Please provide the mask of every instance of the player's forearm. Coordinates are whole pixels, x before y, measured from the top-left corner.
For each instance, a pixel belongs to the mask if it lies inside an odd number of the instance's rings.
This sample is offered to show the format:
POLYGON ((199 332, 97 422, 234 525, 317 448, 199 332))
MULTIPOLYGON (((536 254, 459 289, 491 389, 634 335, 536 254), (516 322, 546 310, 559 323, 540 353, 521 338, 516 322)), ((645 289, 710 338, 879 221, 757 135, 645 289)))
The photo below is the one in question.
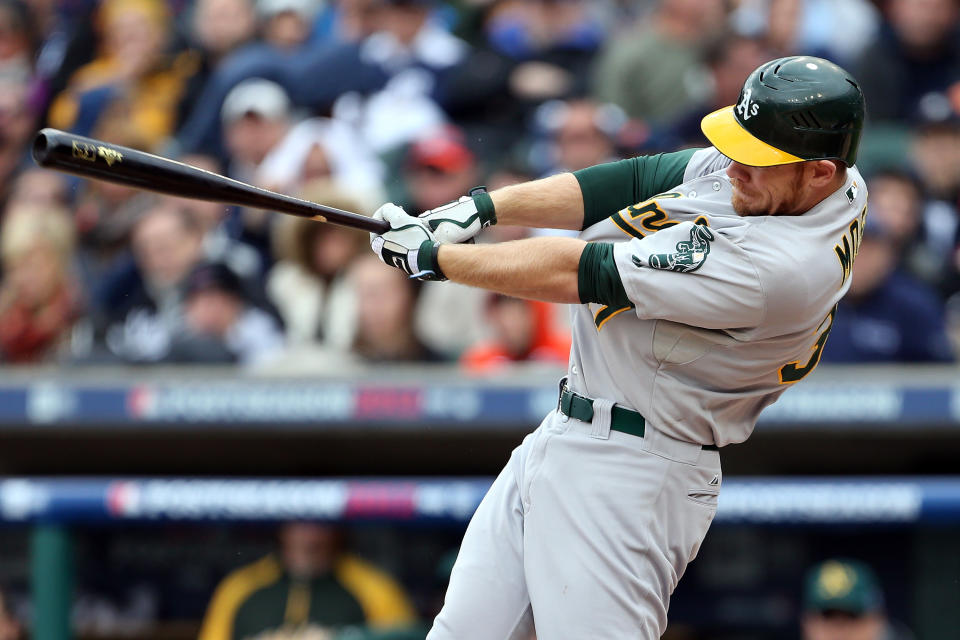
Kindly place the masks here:
POLYGON ((569 238, 534 238, 491 245, 441 245, 438 255, 439 265, 448 279, 464 284, 516 297, 562 303, 580 304, 578 288, 578 271, 581 255, 586 244, 583 240, 569 238))
POLYGON ((490 194, 495 208, 498 224, 530 227, 578 230, 582 229, 584 215, 583 198, 579 183, 572 173, 564 173, 538 180, 510 186, 499 189, 490 194))

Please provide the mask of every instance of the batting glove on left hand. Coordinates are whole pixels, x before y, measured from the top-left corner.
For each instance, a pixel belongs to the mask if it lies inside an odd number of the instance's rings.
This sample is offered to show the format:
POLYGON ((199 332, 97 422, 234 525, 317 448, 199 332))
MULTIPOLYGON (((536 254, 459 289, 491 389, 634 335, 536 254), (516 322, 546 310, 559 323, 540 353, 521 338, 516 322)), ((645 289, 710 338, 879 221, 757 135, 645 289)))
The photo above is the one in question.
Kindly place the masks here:
POLYGON ((371 248, 385 264, 401 269, 412 278, 423 280, 446 280, 437 262, 438 245, 432 232, 422 220, 408 215, 401 207, 388 202, 374 213, 373 218, 383 220, 390 224, 391 229, 381 235, 371 233, 371 248))

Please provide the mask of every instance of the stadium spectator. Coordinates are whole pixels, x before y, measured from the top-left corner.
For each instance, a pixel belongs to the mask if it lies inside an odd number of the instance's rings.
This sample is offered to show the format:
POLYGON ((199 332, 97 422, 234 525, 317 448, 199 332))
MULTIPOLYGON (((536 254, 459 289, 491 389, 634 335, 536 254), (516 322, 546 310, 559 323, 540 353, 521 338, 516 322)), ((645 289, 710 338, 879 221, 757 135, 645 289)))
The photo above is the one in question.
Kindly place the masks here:
POLYGON ((853 268, 852 279, 848 293, 838 306, 830 326, 830 336, 822 353, 822 361, 852 363, 904 362, 948 362, 954 360, 946 333, 943 302, 931 288, 898 268, 899 246, 888 230, 872 220, 866 225, 853 268))
POLYGON ((685 111, 670 119, 667 125, 654 133, 654 137, 648 146, 658 150, 689 146, 703 145, 703 136, 700 126, 702 118, 713 111, 738 102, 740 91, 747 76, 764 61, 776 57, 760 36, 748 36, 728 35, 721 39, 713 49, 706 54, 709 74, 709 93, 685 111))
POLYGON ((319 2, 315 0, 258 0, 257 7, 262 23, 261 30, 263 42, 281 51, 295 52, 307 42, 312 32, 314 18, 319 8, 319 2))
MULTIPOLYGON (((353 339, 356 325, 356 303, 352 288, 347 282, 346 273, 349 264, 358 255, 365 252, 368 240, 366 234, 332 224, 324 224, 301 218, 286 217, 277 221, 273 237, 274 254, 278 260, 267 277, 267 294, 284 319, 289 344, 298 345, 321 343, 334 349, 348 350, 353 339)), ((349 211, 357 211, 357 203, 328 182, 311 184, 302 195, 307 199, 349 211)))
POLYGON ((699 92, 706 89, 707 71, 702 61, 704 54, 720 36, 726 21, 726 3, 721 0, 658 0, 654 12, 631 29, 608 43, 598 62, 594 77, 594 91, 600 100, 617 104, 632 118, 657 126, 662 125, 679 112, 683 112, 704 97, 699 92))
POLYGON ((552 175, 556 173, 574 171, 598 164, 619 159, 616 147, 618 136, 628 120, 621 108, 611 104, 601 104, 589 99, 574 99, 566 101, 551 101, 544 104, 537 110, 537 123, 547 137, 543 145, 534 148, 530 164, 538 167, 543 175, 552 175))
POLYGON ((75 71, 93 58, 96 38, 93 16, 97 5, 93 0, 84 0, 69 3, 50 0, 33 0, 28 3, 32 20, 36 27, 35 57, 30 95, 30 106, 38 113, 46 113, 51 100, 63 90, 75 71))
POLYGON ((355 194, 357 211, 374 210, 383 200, 386 171, 384 164, 352 127, 339 120, 327 118, 309 118, 294 125, 276 147, 265 157, 258 170, 256 182, 264 187, 284 193, 299 193, 305 185, 317 180, 328 180, 342 190, 355 194))
POLYGON ((352 347, 353 352, 366 362, 435 362, 443 358, 422 342, 414 329, 414 314, 418 290, 417 281, 408 278, 403 272, 396 269, 386 269, 375 255, 365 253, 352 262, 348 270, 349 283, 354 287, 357 303, 356 333, 352 347))
POLYGON ((940 288, 943 279, 949 271, 960 221, 954 206, 944 201, 927 199, 922 185, 915 176, 904 171, 889 170, 876 173, 868 180, 870 199, 869 214, 872 221, 887 229, 900 251, 902 265, 908 272, 934 287, 940 288))
POLYGON ((933 198, 955 204, 960 202, 960 116, 959 111, 955 116, 939 121, 924 122, 914 130, 911 158, 912 164, 925 188, 933 198))
POLYGON ((824 57, 843 65, 851 63, 870 42, 875 35, 880 19, 879 13, 869 0, 745 0, 739 3, 731 16, 731 25, 736 33, 764 39, 773 52, 769 57, 801 54, 824 57))
POLYGON ((142 138, 147 149, 156 149, 175 131, 179 104, 183 96, 187 79, 196 71, 195 65, 187 63, 188 52, 168 56, 167 51, 171 36, 171 19, 167 5, 163 0, 105 0, 98 10, 97 19, 101 32, 101 49, 99 57, 79 69, 72 77, 66 90, 59 95, 51 106, 48 118, 52 126, 86 135, 96 134, 99 126, 107 120, 114 129, 123 126, 132 130, 130 135, 142 138))
MULTIPOLYGON (((191 214, 200 227, 203 238, 203 257, 210 262, 222 262, 246 282, 251 284, 263 275, 265 258, 255 249, 239 239, 242 234, 242 222, 239 211, 234 207, 228 207, 220 203, 186 198, 172 198, 176 205, 191 214)), ((186 164, 217 173, 223 172, 214 157, 200 155, 188 155, 179 159, 186 164)))
POLYGON ((15 208, 19 206, 54 207, 67 208, 70 202, 70 195, 67 189, 67 183, 63 175, 59 173, 39 168, 28 168, 15 177, 11 184, 7 202, 7 208, 15 208))
POLYGON ((902 125, 935 117, 950 106, 945 94, 950 85, 960 79, 960 8, 955 0, 890 0, 886 5, 885 16, 886 20, 873 41, 864 50, 853 71, 863 91, 868 107, 868 117, 876 123, 882 122, 902 125))
MULTIPOLYGON (((479 178, 479 167, 474 154, 466 144, 463 132, 455 127, 449 126, 438 129, 419 139, 408 148, 402 167, 403 185, 409 193, 397 195, 408 211, 419 212, 442 205, 458 198, 477 185, 479 178)), ((457 357, 467 347, 483 337, 484 333, 481 321, 484 295, 478 291, 459 285, 448 287, 428 282, 422 284, 415 314, 415 325, 418 335, 424 336, 427 346, 431 351, 457 357)))
POLYGON ((73 226, 66 211, 58 208, 22 206, 8 211, 4 220, 0 245, 4 277, 0 285, 0 355, 3 361, 13 363, 37 363, 54 360, 67 355, 71 328, 80 314, 79 294, 72 273, 72 263, 74 236, 73 226))
POLYGON ((418 138, 408 149, 403 167, 403 175, 408 194, 407 210, 421 212, 457 199, 476 185, 478 178, 478 168, 474 154, 466 144, 462 130, 449 126, 436 129, 418 138))
POLYGON ((284 345, 283 332, 275 318, 266 310, 258 306, 255 297, 247 290, 239 277, 224 264, 204 263, 195 267, 186 280, 184 294, 184 331, 174 334, 170 351, 164 360, 172 362, 211 363, 236 362, 246 366, 261 365, 280 354, 284 345))
POLYGON ((278 551, 227 576, 217 588, 207 610, 199 636, 199 640, 238 640, 273 633, 285 638, 318 638, 350 625, 366 625, 379 630, 408 626, 415 622, 414 610, 402 588, 388 575, 344 550, 342 533, 331 526, 311 523, 288 523, 281 528, 279 536, 280 546, 278 551))
POLYGON ((878 580, 872 569, 864 563, 849 559, 830 559, 811 568, 805 578, 802 621, 803 640, 907 640, 913 637, 900 625, 892 625, 885 611, 884 595, 878 580))
MULTIPOLYGON (((268 80, 255 78, 240 83, 231 91, 224 102, 221 115, 225 141, 229 154, 228 175, 244 182, 257 183, 258 171, 272 150, 276 148, 288 133, 293 123, 289 98, 281 86, 268 80)), ((241 228, 240 238, 268 257, 270 242, 269 238, 271 219, 265 211, 246 208, 241 208, 240 213, 241 228)))
POLYGON ((222 153, 222 142, 214 124, 224 99, 231 89, 246 79, 260 77, 277 82, 287 90, 295 105, 307 107, 316 113, 333 113, 347 121, 361 133, 371 147, 380 152, 402 144, 424 129, 443 121, 444 115, 433 101, 442 77, 450 74, 466 52, 466 45, 430 16, 434 3, 429 0, 375 0, 366 7, 373 14, 362 23, 376 25, 376 31, 355 42, 339 38, 331 47, 324 42, 314 43, 296 54, 287 53, 263 44, 244 49, 231 58, 212 78, 177 138, 183 150, 222 153), (304 78, 322 78, 322 81, 304 81, 304 78))
POLYGON ((29 85, 27 77, 16 73, 0 75, 0 196, 6 197, 11 178, 20 165, 26 162, 29 143, 39 114, 32 109, 28 100, 29 85))
POLYGON ((487 3, 474 9, 477 28, 476 45, 444 80, 440 101, 446 112, 467 134, 468 139, 484 141, 477 149, 484 164, 497 165, 502 163, 504 154, 513 152, 526 133, 526 125, 537 106, 546 100, 562 99, 585 94, 589 88, 592 65, 605 37, 605 27, 593 5, 582 0, 563 2, 511 0, 487 3))
POLYGON ((543 363, 561 367, 568 362, 571 336, 554 327, 552 318, 553 306, 544 302, 518 299, 498 294, 488 295, 485 318, 494 335, 491 340, 475 345, 464 353, 460 361, 465 370, 471 373, 490 373, 502 371, 504 367, 517 363, 543 363))
POLYGON ((23 77, 29 77, 32 72, 35 42, 37 35, 34 31, 34 26, 31 14, 28 8, 24 3, 13 0, 3 0, 0 4, 0 75, 17 75, 23 77))
POLYGON ((196 72, 190 76, 184 89, 184 97, 178 110, 177 128, 181 127, 188 117, 214 71, 233 53, 254 40, 257 34, 257 17, 252 0, 197 0, 193 4, 188 36, 189 53, 184 60, 196 66, 196 72))
POLYGON ((4 593, 0 590, 0 640, 20 640, 24 637, 22 626, 10 609, 9 604, 4 593))
POLYGON ((267 156, 286 136, 292 124, 291 104, 285 90, 276 83, 263 79, 250 79, 236 86, 226 97, 221 113, 224 138, 232 162, 228 170, 229 176, 245 181, 254 181, 258 168, 267 156))
POLYGON ((168 200, 151 201, 131 229, 131 246, 135 270, 131 273, 125 263, 117 266, 110 289, 100 296, 102 306, 98 325, 103 325, 105 345, 113 356, 129 362, 151 363, 161 361, 169 355, 172 338, 183 327, 183 287, 187 276, 202 259, 202 236, 199 224, 188 212, 168 200))
POLYGON ((231 53, 255 38, 257 27, 257 18, 252 0, 195 0, 191 25, 194 44, 199 47, 209 68, 214 68, 231 53))

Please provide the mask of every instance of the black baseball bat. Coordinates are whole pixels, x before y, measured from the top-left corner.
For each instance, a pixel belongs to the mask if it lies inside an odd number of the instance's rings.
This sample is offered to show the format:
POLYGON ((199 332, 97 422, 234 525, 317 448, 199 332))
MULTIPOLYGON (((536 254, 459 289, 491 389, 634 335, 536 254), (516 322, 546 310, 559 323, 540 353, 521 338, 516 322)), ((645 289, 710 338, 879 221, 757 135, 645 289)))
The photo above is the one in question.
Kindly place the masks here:
POLYGON ((152 154, 51 128, 45 128, 38 132, 33 142, 32 155, 39 166, 88 178, 97 179, 173 196, 232 204, 270 210, 382 234, 390 228, 388 223, 355 213, 277 193, 211 172, 152 154))

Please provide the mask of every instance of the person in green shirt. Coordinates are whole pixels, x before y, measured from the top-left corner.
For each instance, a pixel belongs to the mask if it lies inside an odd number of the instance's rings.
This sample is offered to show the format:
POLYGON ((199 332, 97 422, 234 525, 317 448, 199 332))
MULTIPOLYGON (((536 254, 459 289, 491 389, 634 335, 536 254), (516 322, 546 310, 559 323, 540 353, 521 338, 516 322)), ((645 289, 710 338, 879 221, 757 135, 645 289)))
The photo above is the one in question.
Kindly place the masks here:
POLYGON ((280 528, 280 550, 233 572, 218 585, 205 615, 199 636, 200 640, 242 640, 278 634, 301 635, 333 633, 338 629, 353 626, 365 626, 377 630, 404 629, 416 621, 414 608, 401 586, 386 573, 357 557, 342 550, 341 535, 333 526, 315 523, 289 523, 280 528))

